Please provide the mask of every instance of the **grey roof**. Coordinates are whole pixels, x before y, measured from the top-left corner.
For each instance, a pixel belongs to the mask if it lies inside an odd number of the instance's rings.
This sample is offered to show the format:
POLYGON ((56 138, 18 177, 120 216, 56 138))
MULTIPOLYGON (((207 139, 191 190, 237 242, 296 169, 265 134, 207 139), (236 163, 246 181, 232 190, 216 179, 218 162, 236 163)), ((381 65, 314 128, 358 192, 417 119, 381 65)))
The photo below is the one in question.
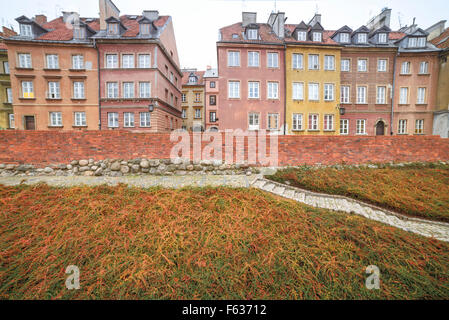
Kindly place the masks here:
POLYGON ((214 78, 218 77, 218 69, 209 69, 207 70, 206 70, 204 75, 203 78, 214 78))

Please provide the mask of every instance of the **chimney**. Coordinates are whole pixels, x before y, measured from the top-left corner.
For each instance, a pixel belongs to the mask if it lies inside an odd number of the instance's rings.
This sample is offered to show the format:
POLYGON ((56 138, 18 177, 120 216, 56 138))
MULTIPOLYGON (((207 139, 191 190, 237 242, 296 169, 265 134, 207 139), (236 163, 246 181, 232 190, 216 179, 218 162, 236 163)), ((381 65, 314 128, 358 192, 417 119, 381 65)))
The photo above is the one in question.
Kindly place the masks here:
POLYGON ((309 22, 309 26, 314 26, 318 21, 321 25, 321 14, 315 14, 311 21, 309 22))
POLYGON ((159 12, 156 10, 144 10, 142 14, 143 16, 152 21, 158 20, 159 18, 159 12))
POLYGON ((370 19, 366 25, 368 29, 374 30, 378 29, 384 26, 389 27, 390 27, 391 12, 392 10, 388 8, 383 8, 380 14, 377 15, 370 19))
POLYGON ((34 19, 34 20, 37 24, 42 25, 46 23, 47 23, 47 19, 46 15, 40 14, 42 15, 36 15, 34 19))
POLYGON ((245 27, 249 25, 250 24, 256 23, 257 19, 257 13, 255 12, 242 12, 242 26, 245 27))
POLYGON ((63 22, 66 23, 68 22, 74 24, 72 23, 79 22, 79 14, 76 12, 63 12, 63 22))
POLYGON ((280 12, 276 13, 272 12, 274 13, 271 13, 269 18, 268 23, 271 27, 273 31, 279 38, 283 39, 285 35, 285 14, 284 12, 280 12))
POLYGON ((106 22, 105 20, 112 16, 118 19, 119 19, 120 15, 120 11, 114 4, 111 0, 99 0, 100 18, 100 30, 106 30, 106 22))

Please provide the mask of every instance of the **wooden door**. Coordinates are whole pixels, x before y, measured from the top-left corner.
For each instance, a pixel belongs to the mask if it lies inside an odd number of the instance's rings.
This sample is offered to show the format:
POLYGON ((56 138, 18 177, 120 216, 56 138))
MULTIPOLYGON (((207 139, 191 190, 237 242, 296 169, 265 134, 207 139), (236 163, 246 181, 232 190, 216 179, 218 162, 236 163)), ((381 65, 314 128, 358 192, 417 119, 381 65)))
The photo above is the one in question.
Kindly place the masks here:
POLYGON ((376 135, 384 135, 385 133, 385 125, 383 121, 379 121, 376 126, 376 135))
POLYGON ((25 130, 35 130, 35 117, 33 116, 25 116, 25 130))

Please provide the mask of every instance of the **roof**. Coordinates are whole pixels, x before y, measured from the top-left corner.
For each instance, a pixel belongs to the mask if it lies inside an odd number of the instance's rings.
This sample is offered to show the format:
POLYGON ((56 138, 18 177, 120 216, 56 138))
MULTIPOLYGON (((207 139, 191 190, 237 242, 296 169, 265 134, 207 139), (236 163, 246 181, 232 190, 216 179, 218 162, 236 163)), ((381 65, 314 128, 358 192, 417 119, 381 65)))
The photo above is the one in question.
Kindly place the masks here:
MULTIPOLYGON (((46 29, 50 31, 35 39, 38 40, 43 40, 64 41, 68 41, 73 40, 73 28, 68 28, 66 23, 63 20, 63 16, 53 20, 42 25, 46 29)), ((80 21, 84 23, 90 28, 94 31, 99 31, 99 19, 87 18, 80 18, 80 21), (92 21, 87 23, 86 20, 92 21)))
POLYGON ((394 31, 389 33, 389 39, 392 40, 398 40, 403 38, 406 34, 402 32, 396 32, 394 31))
MULTIPOLYGON (((121 38, 140 38, 139 34, 140 30, 140 26, 139 22, 143 22, 150 21, 142 15, 138 16, 133 16, 132 20, 130 15, 124 15, 120 17, 120 23, 127 29, 119 36, 121 37, 116 36, 112 36, 114 39, 121 38)), ((163 30, 171 16, 160 16, 157 20, 152 21, 153 26, 157 27, 159 31, 149 36, 152 38, 159 38, 161 29, 163 30)), ((108 36, 104 30, 102 30, 95 35, 94 38, 110 38, 111 36, 108 36)))
POLYGON ((183 71, 182 84, 182 86, 186 86, 193 85, 188 83, 189 81, 189 77, 192 75, 194 75, 198 77, 198 80, 196 84, 192 84, 195 86, 199 86, 204 85, 204 77, 205 71, 183 71))
POLYGON ((322 42, 315 42, 311 40, 303 41, 299 41, 293 37, 293 33, 297 26, 298 25, 290 24, 286 24, 284 28, 288 31, 287 32, 285 36, 285 42, 290 43, 298 43, 318 45, 320 44, 325 45, 339 45, 338 43, 331 39, 331 36, 336 32, 334 31, 329 31, 327 30, 323 31, 323 33, 322 42))
POLYGON ((209 69, 207 70, 206 70, 204 75, 203 78, 214 78, 218 77, 218 69, 209 69))
POLYGON ((221 42, 237 42, 256 43, 254 44, 261 43, 266 43, 283 44, 283 40, 278 37, 272 32, 271 28, 268 24, 262 23, 258 23, 259 29, 259 40, 249 40, 243 37, 244 29, 241 22, 228 26, 224 27, 220 29, 221 37, 221 42), (232 35, 236 35, 235 39, 232 35))
POLYGON ((446 28, 439 36, 430 41, 431 43, 441 49, 444 49, 449 48, 449 28, 446 28))

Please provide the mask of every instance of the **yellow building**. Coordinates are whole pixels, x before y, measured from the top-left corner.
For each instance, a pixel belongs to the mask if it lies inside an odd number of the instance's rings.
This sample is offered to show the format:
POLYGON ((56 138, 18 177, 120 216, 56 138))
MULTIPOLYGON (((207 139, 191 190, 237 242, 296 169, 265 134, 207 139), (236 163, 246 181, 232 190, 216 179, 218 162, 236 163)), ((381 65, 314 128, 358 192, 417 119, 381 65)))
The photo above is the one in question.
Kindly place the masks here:
POLYGON ((182 90, 182 128, 189 131, 204 131, 205 127, 205 87, 203 77, 205 72, 194 69, 183 69, 182 90))
POLYGON ((339 112, 340 96, 340 63, 341 47, 330 38, 330 33, 325 31, 319 21, 312 20, 307 26, 303 21, 298 25, 287 25, 286 29, 291 31, 285 36, 286 50, 286 121, 287 127, 286 134, 303 135, 339 135, 340 129, 340 116, 339 112))
POLYGON ((0 130, 5 129, 14 129, 14 116, 12 104, 12 95, 10 78, 9 69, 8 56, 6 46, 2 43, 0 38, 0 130))

